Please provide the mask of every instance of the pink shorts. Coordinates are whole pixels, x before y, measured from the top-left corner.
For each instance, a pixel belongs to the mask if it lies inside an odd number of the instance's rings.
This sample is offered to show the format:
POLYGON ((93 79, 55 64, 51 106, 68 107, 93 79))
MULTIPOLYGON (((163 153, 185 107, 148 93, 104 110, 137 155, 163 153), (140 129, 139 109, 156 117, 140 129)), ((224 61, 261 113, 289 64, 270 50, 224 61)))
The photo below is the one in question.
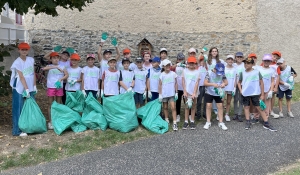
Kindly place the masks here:
POLYGON ((54 96, 63 96, 64 92, 63 94, 63 88, 58 89, 54 88, 48 88, 47 91, 47 96, 53 97, 54 96))

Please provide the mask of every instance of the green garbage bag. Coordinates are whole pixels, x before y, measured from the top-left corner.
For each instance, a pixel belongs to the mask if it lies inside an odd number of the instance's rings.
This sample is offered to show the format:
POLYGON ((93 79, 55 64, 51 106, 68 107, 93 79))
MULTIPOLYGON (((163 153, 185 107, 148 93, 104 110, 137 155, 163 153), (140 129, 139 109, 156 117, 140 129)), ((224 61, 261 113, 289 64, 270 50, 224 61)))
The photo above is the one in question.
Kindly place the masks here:
POLYGON ((83 94, 82 92, 78 90, 79 91, 73 92, 66 92, 66 100, 65 105, 74 110, 75 111, 79 112, 83 112, 84 103, 85 99, 83 94))
POLYGON ((19 120, 18 124, 21 131, 27 133, 43 133, 47 131, 46 122, 45 118, 38 105, 35 100, 31 97, 27 99, 26 99, 23 106, 19 120))
POLYGON ((80 121, 81 122, 76 122, 73 124, 71 126, 72 131, 76 133, 85 131, 86 129, 87 131, 87 127, 80 121))
POLYGON ((142 125, 147 129, 155 133, 162 134, 168 131, 168 123, 164 120, 162 119, 160 115, 161 109, 161 103, 160 103, 157 98, 156 100, 150 102, 145 105, 137 110, 138 117, 142 119, 142 125))
POLYGON ((57 135, 61 135, 63 131, 64 131, 74 125, 82 123, 81 122, 81 117, 78 112, 74 111, 67 106, 60 104, 55 101, 54 101, 51 106, 51 118, 54 131, 57 135))
POLYGON ((83 112, 81 120, 84 125, 93 130, 95 130, 100 129, 104 131, 106 130, 108 126, 107 121, 103 113, 103 108, 101 104, 93 97, 92 93, 89 93, 88 97, 86 98, 85 103, 86 104, 83 112))
POLYGON ((108 124, 109 127, 114 130, 121 132, 128 132, 135 129, 137 126, 138 128, 138 123, 136 113, 136 109, 134 100, 133 95, 133 93, 125 93, 119 95, 108 97, 104 97, 103 100, 103 106, 104 114, 107 120, 108 124))

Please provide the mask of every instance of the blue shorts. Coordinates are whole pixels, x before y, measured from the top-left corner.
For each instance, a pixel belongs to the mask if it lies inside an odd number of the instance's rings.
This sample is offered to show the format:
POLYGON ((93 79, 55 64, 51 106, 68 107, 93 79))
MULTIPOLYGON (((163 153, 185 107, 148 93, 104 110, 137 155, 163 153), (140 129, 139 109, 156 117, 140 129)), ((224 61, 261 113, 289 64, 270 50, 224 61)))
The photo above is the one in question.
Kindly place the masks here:
POLYGON ((289 89, 285 91, 282 91, 279 87, 278 90, 277 97, 281 99, 282 98, 283 98, 285 94, 286 99, 291 99, 292 97, 292 90, 289 89))
POLYGON ((135 104, 137 104, 144 105, 143 94, 137 93, 135 93, 134 96, 135 104))

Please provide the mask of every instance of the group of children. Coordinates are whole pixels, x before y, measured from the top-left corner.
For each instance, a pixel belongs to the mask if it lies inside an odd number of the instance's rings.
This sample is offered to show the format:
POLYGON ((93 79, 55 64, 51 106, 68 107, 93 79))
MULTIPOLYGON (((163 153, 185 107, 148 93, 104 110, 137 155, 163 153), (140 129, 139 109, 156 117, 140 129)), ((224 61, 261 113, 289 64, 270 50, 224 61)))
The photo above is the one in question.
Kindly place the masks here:
MULTIPOLYGON (((49 105, 48 110, 48 129, 53 129, 51 122, 51 104, 55 100, 59 103, 64 103, 66 91, 73 92, 81 90, 85 97, 91 92, 95 98, 107 97, 129 92, 134 92, 134 98, 137 109, 148 102, 158 99, 162 104, 162 116, 169 124, 169 104, 171 109, 173 125, 173 130, 178 130, 177 124, 180 120, 180 111, 182 99, 184 103, 185 111, 183 129, 196 129, 195 118, 205 117, 207 121, 203 129, 209 129, 211 125, 211 115, 212 109, 217 115, 218 125, 223 131, 228 129, 223 121, 223 103, 226 103, 225 121, 230 121, 229 113, 232 97, 234 100, 234 113, 233 120, 243 121, 241 116, 243 107, 246 120, 245 129, 249 129, 252 124, 259 122, 259 115, 263 120, 263 127, 272 131, 277 131, 268 121, 269 114, 276 118, 283 117, 282 108, 282 98, 286 95, 288 110, 288 116, 293 117, 289 101, 292 97, 292 84, 288 81, 297 75, 293 68, 286 65, 279 51, 264 55, 262 66, 256 65, 257 59, 256 55, 252 53, 245 58, 242 52, 238 52, 234 55, 228 55, 225 61, 219 58, 218 49, 214 47, 210 49, 207 56, 201 53, 197 60, 195 48, 189 49, 187 59, 183 53, 178 53, 176 65, 168 59, 168 52, 166 48, 160 49, 160 56, 151 58, 151 53, 145 51, 140 58, 131 61, 131 51, 127 48, 123 50, 123 59, 116 46, 116 56, 112 56, 112 51, 107 49, 102 52, 103 42, 101 42, 98 51, 99 68, 94 65, 96 58, 94 54, 88 54, 86 58, 87 65, 83 68, 79 67, 80 56, 75 53, 70 55, 66 50, 60 54, 53 51, 44 56, 52 63, 42 69, 48 71, 47 80, 47 93, 49 105), (273 109, 276 92, 279 99, 280 115, 274 114, 273 109), (264 111, 260 107, 263 100, 267 107, 264 111)), ((11 86, 13 87, 13 135, 25 136, 18 127, 18 121, 21 111, 24 97, 33 97, 37 90, 35 85, 34 66, 34 59, 27 56, 30 46, 26 43, 20 43, 19 47, 20 57, 16 59, 12 66, 11 86)))

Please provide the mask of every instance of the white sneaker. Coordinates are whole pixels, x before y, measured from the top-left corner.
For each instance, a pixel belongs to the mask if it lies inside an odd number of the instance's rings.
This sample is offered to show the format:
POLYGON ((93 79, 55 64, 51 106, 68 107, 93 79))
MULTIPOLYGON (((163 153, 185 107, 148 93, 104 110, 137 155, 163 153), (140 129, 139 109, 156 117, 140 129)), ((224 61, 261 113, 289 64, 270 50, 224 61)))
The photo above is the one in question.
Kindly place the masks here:
POLYGON ((280 111, 279 114, 280 117, 284 117, 283 113, 280 111))
POLYGON ((287 113, 288 116, 292 118, 294 118, 294 116, 291 111, 287 113))
POLYGON ((177 123, 180 122, 180 115, 177 115, 176 120, 177 123))
POLYGON ((27 133, 22 132, 19 136, 21 137, 25 137, 28 136, 27 133))
POLYGON ((167 118, 165 118, 165 120, 169 125, 169 119, 167 118))
POLYGON ((48 122, 48 128, 49 130, 53 130, 53 127, 51 122, 48 122))
POLYGON ((203 128, 207 130, 210 128, 211 124, 211 122, 206 122, 206 123, 203 128))
POLYGON ((219 117, 217 115, 216 120, 219 121, 219 117))
POLYGON ((275 117, 275 119, 280 117, 280 115, 276 114, 275 114, 272 110, 270 114, 271 115, 272 115, 274 119, 275 117))
POLYGON ((254 119, 254 113, 250 113, 250 118, 251 120, 254 119))
POLYGON ((217 124, 219 125, 218 126, 223 130, 227 130, 228 129, 225 124, 226 123, 221 122, 217 124))
POLYGON ((189 120, 191 123, 192 120, 190 119, 192 119, 190 114, 189 116, 189 120))
POLYGON ((230 121, 230 117, 226 114, 225 117, 225 119, 228 123, 230 121))

